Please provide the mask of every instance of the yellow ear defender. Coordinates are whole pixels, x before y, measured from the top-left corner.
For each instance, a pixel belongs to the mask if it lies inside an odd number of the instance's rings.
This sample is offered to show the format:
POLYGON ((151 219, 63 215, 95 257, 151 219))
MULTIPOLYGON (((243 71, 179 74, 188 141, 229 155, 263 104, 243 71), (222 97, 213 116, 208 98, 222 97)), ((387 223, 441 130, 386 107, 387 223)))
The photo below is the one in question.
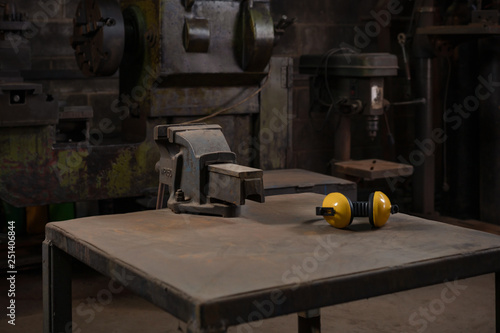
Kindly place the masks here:
POLYGON ((371 225, 375 227, 382 227, 387 221, 390 215, 399 212, 399 205, 392 205, 388 197, 380 190, 370 194, 368 202, 352 202, 349 198, 338 192, 328 194, 323 201, 322 207, 316 207, 316 215, 323 216, 328 223, 337 228, 344 228, 348 226, 352 223, 354 217, 368 217, 371 225))

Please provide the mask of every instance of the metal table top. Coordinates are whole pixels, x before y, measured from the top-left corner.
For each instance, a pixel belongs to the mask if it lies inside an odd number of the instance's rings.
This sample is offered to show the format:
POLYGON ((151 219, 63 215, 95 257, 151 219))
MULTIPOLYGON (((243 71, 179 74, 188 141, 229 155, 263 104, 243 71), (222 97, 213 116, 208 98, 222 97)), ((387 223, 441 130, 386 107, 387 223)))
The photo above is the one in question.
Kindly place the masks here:
POLYGON ((242 208, 242 217, 225 219, 218 217, 174 214, 168 209, 118 215, 98 216, 47 224, 45 237, 55 246, 104 274, 113 277, 118 273, 127 277, 127 287, 185 322, 193 322, 201 328, 226 326, 259 319, 255 311, 259 311, 266 318, 409 289, 455 279, 500 271, 500 236, 448 225, 402 214, 393 215, 382 229, 371 229, 367 219, 356 218, 348 231, 335 229, 315 214, 315 207, 321 205, 324 195, 303 193, 268 197, 265 204, 249 202, 242 208))
POLYGON ((341 192, 352 200, 357 200, 357 187, 356 183, 344 179, 305 170, 299 169, 282 169, 280 170, 265 170, 263 176, 263 180, 266 196, 298 193, 311 192, 325 195, 332 192, 341 192))

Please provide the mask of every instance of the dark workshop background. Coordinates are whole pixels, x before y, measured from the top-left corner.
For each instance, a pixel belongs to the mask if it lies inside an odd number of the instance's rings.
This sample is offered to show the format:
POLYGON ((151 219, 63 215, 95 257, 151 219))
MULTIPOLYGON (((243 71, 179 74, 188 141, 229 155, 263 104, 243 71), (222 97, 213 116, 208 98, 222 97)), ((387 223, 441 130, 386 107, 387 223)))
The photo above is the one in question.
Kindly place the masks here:
MULTIPOLYGON (((274 55, 290 56, 294 58, 293 123, 293 154, 289 162, 288 168, 301 168, 324 173, 329 171, 328 166, 333 154, 333 146, 331 138, 331 129, 327 129, 320 133, 314 130, 309 117, 309 76, 298 74, 299 56, 305 54, 321 54, 330 49, 337 48, 343 41, 353 45, 354 27, 373 19, 370 15, 370 11, 377 7, 377 1, 322 1, 318 0, 306 1, 294 0, 290 1, 274 0, 271 2, 273 17, 277 20, 281 14, 296 18, 297 22, 288 29, 274 50, 274 55)), ((79 72, 70 43, 70 38, 73 33, 73 21, 78 1, 66 1, 67 3, 60 6, 56 16, 49 18, 49 22, 40 29, 40 33, 32 41, 32 68, 38 70, 75 70, 74 76, 80 77, 79 72)), ((113 113, 109 107, 118 95, 118 73, 112 77, 71 79, 49 79, 41 80, 47 92, 54 94, 61 101, 67 105, 91 105, 94 109, 94 127, 105 117, 112 119, 115 124, 120 124, 117 113, 113 113)), ((383 144, 383 138, 371 143, 363 133, 361 138, 354 137, 352 148, 352 159, 379 157, 389 154, 383 144)), ((401 124, 398 128, 398 149, 405 150, 413 149, 412 142, 411 110, 402 109, 395 114, 396 121, 401 124)), ((38 2, 21 0, 16 2, 19 8, 29 14, 40 10, 38 2)), ((377 45, 379 38, 373 38, 373 43, 363 51, 390 51, 387 46, 382 50, 377 45)), ((111 135, 119 136, 120 126, 111 135)), ((316 119, 319 123, 325 115, 318 115, 316 119)))
MULTIPOLYGON (((327 119, 328 124, 322 131, 317 130, 325 121, 325 113, 310 113, 310 75, 299 75, 299 56, 310 54, 321 54, 344 43, 353 44, 356 26, 363 28, 366 23, 373 20, 371 12, 386 8, 388 1, 368 0, 361 1, 319 0, 272 0, 271 11, 276 22, 282 14, 296 18, 296 22, 284 34, 274 50, 274 55, 293 57, 294 64, 293 85, 293 112, 292 139, 288 151, 286 168, 299 168, 332 175, 332 168, 334 119, 327 119)), ((41 1, 45 3, 63 3, 54 8, 55 13, 32 40, 32 68, 38 71, 37 77, 26 81, 42 83, 46 93, 53 94, 62 105, 71 106, 91 105, 95 111, 91 127, 96 127, 103 118, 111 118, 117 129, 105 135, 111 138, 120 136, 121 128, 117 113, 112 112, 110 106, 118 94, 118 73, 111 77, 95 78, 84 78, 78 69, 70 43, 77 1, 41 1)), ((478 147, 488 141, 480 141, 479 113, 474 113, 460 131, 451 134, 448 143, 448 160, 444 166, 442 147, 437 144, 435 152, 435 210, 442 214, 465 218, 480 219, 480 181, 481 165, 478 147)), ((418 109, 413 106, 389 108, 387 122, 381 118, 379 135, 373 142, 368 138, 362 121, 353 121, 352 132, 351 158, 356 160, 377 158, 398 162, 398 156, 407 157, 415 147, 415 115, 418 109), (394 143, 389 139, 388 132, 393 133, 394 143)), ((407 30, 413 7, 414 1, 401 1, 403 12, 392 17, 389 26, 381 31, 362 52, 389 52, 398 56, 400 69, 402 67, 402 53, 396 37, 398 33, 407 30)), ((477 83, 474 55, 469 55, 457 61, 459 53, 466 54, 471 47, 459 47, 450 57, 452 72, 447 104, 462 100, 458 92, 473 89, 477 83), (457 67, 461 69, 460 75, 456 74, 457 67)), ((435 101, 434 127, 442 127, 442 113, 448 67, 444 57, 437 57, 432 60, 436 65, 433 75, 435 101)), ((414 97, 405 95, 405 75, 401 72, 398 77, 386 78, 385 98, 391 102, 407 101, 414 97)), ((392 194, 403 206, 412 211, 412 177, 398 183, 392 194)), ((386 180, 370 182, 358 181, 360 199, 375 188, 390 190, 386 180)), ((39 1, 19 0, 15 5, 29 15, 40 10, 39 1)), ((238 123, 227 118, 240 116, 224 116, 219 120, 230 127, 238 123)), ((442 9, 441 20, 452 1, 437 6, 442 9)), ((499 187, 493 182, 491 187, 499 187)))

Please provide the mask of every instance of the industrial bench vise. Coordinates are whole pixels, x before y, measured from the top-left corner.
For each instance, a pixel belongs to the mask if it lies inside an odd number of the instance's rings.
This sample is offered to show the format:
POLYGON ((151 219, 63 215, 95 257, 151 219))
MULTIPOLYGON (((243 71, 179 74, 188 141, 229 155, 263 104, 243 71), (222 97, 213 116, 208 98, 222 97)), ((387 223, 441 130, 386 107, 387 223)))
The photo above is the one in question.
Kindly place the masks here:
POLYGON ((154 138, 160 150, 160 158, 156 165, 156 169, 159 173, 159 183, 157 205, 157 209, 163 208, 165 192, 168 186, 168 196, 167 207, 176 213, 185 213, 204 214, 228 217, 240 216, 240 205, 244 204, 246 199, 264 203, 263 174, 262 170, 236 164, 236 154, 231 151, 219 125, 192 124, 194 125, 164 125, 156 126, 154 132, 154 138))

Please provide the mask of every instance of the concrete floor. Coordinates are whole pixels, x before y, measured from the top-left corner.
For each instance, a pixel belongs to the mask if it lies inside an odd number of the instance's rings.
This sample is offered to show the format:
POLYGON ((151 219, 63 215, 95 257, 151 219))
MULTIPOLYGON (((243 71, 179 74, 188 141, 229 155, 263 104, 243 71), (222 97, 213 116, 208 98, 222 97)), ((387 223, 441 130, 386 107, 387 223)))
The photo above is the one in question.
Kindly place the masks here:
MULTIPOLYGON (((437 285, 339 305, 322 309, 322 332, 375 332, 418 333, 475 332, 485 333, 494 332, 494 274, 458 281, 454 288, 444 283, 437 285)), ((100 290, 108 287, 109 279, 89 269, 79 266, 75 268, 73 283, 73 318, 77 326, 74 332, 109 333, 149 332, 154 333, 185 332, 185 325, 166 313, 126 290, 114 295, 108 304, 91 307, 88 301, 96 298, 100 290)), ((42 288, 41 271, 36 269, 18 273, 17 278, 17 291, 16 296, 17 310, 16 327, 8 325, 5 313, 0 318, 0 332, 34 332, 42 332, 42 288)), ((297 319, 295 314, 262 321, 230 328, 228 332, 237 333, 264 332, 297 332, 297 319)), ((0 296, 1 308, 4 309, 6 296, 3 291, 0 296)), ((5 276, 0 284, 0 290, 5 290, 5 276)))

